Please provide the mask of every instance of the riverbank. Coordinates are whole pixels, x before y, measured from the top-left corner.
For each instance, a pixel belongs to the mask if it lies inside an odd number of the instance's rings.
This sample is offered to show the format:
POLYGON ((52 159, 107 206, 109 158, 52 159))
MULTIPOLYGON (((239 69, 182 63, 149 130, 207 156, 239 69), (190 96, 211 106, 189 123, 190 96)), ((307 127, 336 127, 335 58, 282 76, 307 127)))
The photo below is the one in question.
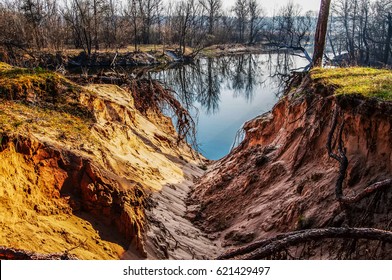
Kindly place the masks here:
POLYGON ((204 49, 200 52, 200 56, 214 58, 212 57, 217 57, 233 55, 250 54, 258 54, 267 53, 269 50, 270 52, 269 48, 262 44, 249 45, 245 44, 223 44, 219 45, 216 45, 210 46, 204 49))
POLYGON ((179 52, 177 46, 149 45, 140 45, 135 51, 134 47, 121 48, 116 50, 101 50, 92 52, 89 57, 85 51, 73 49, 59 51, 45 50, 40 51, 32 50, 19 50, 11 54, 6 51, 0 51, 0 60, 16 66, 33 67, 39 67, 47 69, 63 71, 68 68, 81 67, 111 68, 118 67, 125 67, 162 66, 177 63, 191 62, 198 57, 218 57, 228 55, 256 53, 261 53, 265 52, 265 48, 261 45, 229 44, 224 45, 215 45, 198 50, 187 47, 184 54, 179 52))

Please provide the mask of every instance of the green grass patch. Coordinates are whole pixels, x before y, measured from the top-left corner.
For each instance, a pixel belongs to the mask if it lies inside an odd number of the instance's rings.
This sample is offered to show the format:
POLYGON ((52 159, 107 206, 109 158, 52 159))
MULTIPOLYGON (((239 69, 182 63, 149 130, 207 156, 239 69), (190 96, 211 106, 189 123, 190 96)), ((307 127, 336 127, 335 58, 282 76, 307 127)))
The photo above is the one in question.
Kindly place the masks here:
POLYGON ((86 90, 78 85, 73 83, 57 73, 39 68, 28 69, 24 68, 14 67, 4 63, 0 63, 0 98, 6 100, 23 102, 43 108, 49 108, 54 111, 65 112, 82 118, 91 119, 92 115, 90 111, 79 103, 79 95, 86 90))
POLYGON ((310 72, 312 78, 316 83, 320 83, 325 86, 334 88, 334 95, 341 95, 356 94, 371 98, 375 98, 386 101, 392 101, 392 70, 357 67, 351 67, 349 68, 330 68, 332 69, 316 68, 310 72))

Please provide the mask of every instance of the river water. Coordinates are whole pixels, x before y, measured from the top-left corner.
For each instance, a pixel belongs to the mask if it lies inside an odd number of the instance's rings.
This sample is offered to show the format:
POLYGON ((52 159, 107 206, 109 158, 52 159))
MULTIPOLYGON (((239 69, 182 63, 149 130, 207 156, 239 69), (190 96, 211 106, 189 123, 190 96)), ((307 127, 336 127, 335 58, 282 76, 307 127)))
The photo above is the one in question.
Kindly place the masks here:
POLYGON ((174 90, 179 100, 191 113, 197 123, 197 133, 196 138, 199 150, 206 158, 214 160, 219 159, 228 154, 233 144, 236 135, 243 123, 270 110, 278 100, 281 93, 284 79, 289 71, 305 65, 307 62, 303 59, 286 54, 247 54, 214 58, 202 58, 189 65, 177 65, 151 74, 152 78, 158 79, 174 90))

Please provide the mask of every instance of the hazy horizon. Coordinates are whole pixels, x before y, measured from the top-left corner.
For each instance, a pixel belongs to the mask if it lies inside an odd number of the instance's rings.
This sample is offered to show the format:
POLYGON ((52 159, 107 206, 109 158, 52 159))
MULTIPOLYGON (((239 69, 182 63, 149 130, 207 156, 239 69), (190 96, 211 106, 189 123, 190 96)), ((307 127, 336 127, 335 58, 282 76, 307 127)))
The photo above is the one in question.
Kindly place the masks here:
MULTIPOLYGON (((302 7, 304 12, 310 10, 314 11, 318 11, 320 6, 320 0, 267 0, 259 0, 259 2, 263 8, 267 15, 273 15, 274 11, 278 11, 281 7, 289 3, 289 2, 293 2, 294 4, 298 4, 302 7)), ((225 9, 230 7, 233 6, 236 0, 222 0, 222 4, 225 9)))

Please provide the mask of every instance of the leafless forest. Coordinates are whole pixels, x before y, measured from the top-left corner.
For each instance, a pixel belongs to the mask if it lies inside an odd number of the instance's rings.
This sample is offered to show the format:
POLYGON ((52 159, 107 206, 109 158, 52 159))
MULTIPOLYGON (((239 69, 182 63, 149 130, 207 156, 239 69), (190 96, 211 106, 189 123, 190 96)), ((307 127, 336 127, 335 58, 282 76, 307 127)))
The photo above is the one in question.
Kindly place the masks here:
MULTIPOLYGON (((317 12, 289 3, 271 15, 265 11, 261 0, 237 0, 232 7, 223 9, 221 0, 184 0, 168 2, 161 0, 128 0, 122 1, 102 0, 0 0, 0 47, 9 54, 19 51, 43 50, 58 51, 73 49, 83 51, 88 55, 99 50, 112 50, 132 46, 136 49, 141 45, 150 44, 168 46, 176 45, 182 54, 187 46, 200 50, 208 45, 234 43, 251 44, 262 43, 270 46, 279 47, 306 48, 312 45, 317 16, 317 12)), ((391 64, 392 14, 392 0, 333 0, 332 4, 326 45, 329 58, 334 58, 338 62, 354 65, 366 65, 385 66, 391 64)))

